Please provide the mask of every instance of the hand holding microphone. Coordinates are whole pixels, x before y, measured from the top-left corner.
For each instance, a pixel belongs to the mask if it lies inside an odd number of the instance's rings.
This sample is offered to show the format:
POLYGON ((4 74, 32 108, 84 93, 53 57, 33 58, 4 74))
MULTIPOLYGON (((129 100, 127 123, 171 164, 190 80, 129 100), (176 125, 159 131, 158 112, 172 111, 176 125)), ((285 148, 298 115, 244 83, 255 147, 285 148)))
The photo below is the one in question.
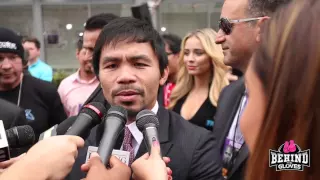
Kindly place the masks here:
POLYGON ((81 170, 85 172, 88 172, 87 176, 85 180, 109 180, 107 179, 113 180, 111 179, 120 180, 129 180, 131 176, 131 171, 129 167, 125 164, 120 161, 117 157, 113 156, 110 157, 109 162, 110 167, 106 168, 104 164, 102 162, 100 156, 96 153, 92 153, 88 163, 81 166, 81 170))
POLYGON ((41 141, 36 144, 28 151, 26 155, 22 157, 19 161, 15 163, 9 168, 0 176, 0 180, 11 179, 16 179, 25 180, 23 179, 44 180, 42 179, 51 180, 62 179, 70 172, 78 153, 78 148, 84 147, 84 141, 82 138, 75 136, 68 136, 64 135, 62 136, 57 136, 48 138, 41 141))
POLYGON ((131 167, 133 172, 133 179, 136 180, 170 180, 172 179, 171 175, 172 173, 171 169, 166 167, 166 162, 167 164, 170 160, 171 159, 167 158, 162 159, 160 153, 160 146, 159 144, 156 140, 151 148, 151 153, 150 155, 147 153, 135 161, 133 163, 131 167))

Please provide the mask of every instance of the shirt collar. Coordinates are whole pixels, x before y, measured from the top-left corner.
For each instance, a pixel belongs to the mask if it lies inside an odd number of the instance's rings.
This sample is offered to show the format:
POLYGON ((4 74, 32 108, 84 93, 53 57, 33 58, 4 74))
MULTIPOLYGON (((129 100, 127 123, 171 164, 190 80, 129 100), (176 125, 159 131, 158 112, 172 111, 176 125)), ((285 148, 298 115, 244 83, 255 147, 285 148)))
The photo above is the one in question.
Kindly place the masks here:
POLYGON ((37 61, 32 64, 28 66, 31 68, 37 66, 40 62, 40 58, 39 58, 36 60, 37 61))
MULTIPOLYGON (((131 124, 127 125, 126 125, 130 131, 132 135, 138 144, 140 145, 143 139, 143 135, 139 130, 136 125, 136 121, 132 122, 131 124)), ((157 114, 159 107, 157 100, 154 106, 151 110, 152 111, 156 114, 157 114)))

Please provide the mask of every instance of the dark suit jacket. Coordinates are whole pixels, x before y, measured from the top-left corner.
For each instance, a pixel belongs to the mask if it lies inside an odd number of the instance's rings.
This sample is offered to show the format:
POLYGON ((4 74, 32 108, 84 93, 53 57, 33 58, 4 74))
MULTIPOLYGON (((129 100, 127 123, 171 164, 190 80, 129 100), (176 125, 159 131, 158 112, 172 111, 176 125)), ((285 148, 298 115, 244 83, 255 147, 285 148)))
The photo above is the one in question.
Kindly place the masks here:
MULTIPOLYGON (((160 126, 158 131, 159 135, 161 150, 163 156, 171 157, 171 161, 168 165, 173 172, 173 180, 210 180, 221 179, 221 161, 219 153, 213 148, 214 140, 212 133, 202 128, 196 126, 186 121, 179 115, 171 111, 169 111, 160 106, 157 115, 159 118, 160 126)), ((100 125, 93 128, 90 135, 86 141, 85 147, 79 150, 79 154, 72 170, 67 179, 72 180, 78 180, 85 177, 85 173, 81 172, 80 167, 85 161, 88 146, 98 146, 101 139, 101 130, 103 130, 100 125)), ((135 158, 139 158, 148 151, 144 142, 142 142, 135 158)))
POLYGON ((27 123, 24 110, 20 108, 14 104, 5 100, 1 99, 0 100, 0 120, 2 120, 4 125, 5 130, 6 129, 9 129, 15 126, 26 125, 27 123))
MULTIPOLYGON (((243 94, 245 90, 244 79, 240 77, 240 79, 232 83, 223 90, 220 95, 219 99, 216 113, 215 118, 215 124, 213 130, 214 137, 217 139, 217 145, 215 145, 215 148, 218 148, 220 153, 218 154, 223 154, 223 149, 225 141, 237 111, 243 94)), ((228 175, 228 179, 237 180, 244 179, 245 164, 248 156, 248 149, 245 143, 241 148, 235 160, 233 167, 228 175)))

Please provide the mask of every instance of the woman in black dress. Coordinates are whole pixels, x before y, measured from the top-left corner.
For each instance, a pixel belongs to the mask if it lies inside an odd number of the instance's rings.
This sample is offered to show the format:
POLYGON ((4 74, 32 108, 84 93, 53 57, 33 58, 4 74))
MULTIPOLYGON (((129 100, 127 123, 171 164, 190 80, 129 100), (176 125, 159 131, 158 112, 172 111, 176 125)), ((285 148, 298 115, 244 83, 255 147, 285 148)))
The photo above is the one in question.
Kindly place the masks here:
POLYGON ((205 128, 211 131, 214 124, 213 119, 216 109, 218 98, 221 91, 228 83, 226 77, 226 73, 228 69, 223 62, 223 52, 221 46, 215 43, 215 38, 217 34, 214 30, 207 28, 205 29, 197 30, 188 34, 182 42, 179 64, 180 67, 178 75, 177 83, 170 97, 170 103, 169 108, 178 113, 187 120, 192 123, 205 128))

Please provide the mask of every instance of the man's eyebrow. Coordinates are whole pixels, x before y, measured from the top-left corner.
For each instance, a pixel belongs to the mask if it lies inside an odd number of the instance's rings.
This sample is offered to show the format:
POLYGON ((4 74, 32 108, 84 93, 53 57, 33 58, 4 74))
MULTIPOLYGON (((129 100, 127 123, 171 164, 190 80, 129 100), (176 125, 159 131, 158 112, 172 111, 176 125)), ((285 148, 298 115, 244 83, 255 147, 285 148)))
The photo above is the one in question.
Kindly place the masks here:
POLYGON ((148 56, 144 55, 133 55, 135 56, 130 56, 127 58, 131 61, 143 60, 147 62, 152 62, 150 58, 148 56))
POLYGON ((120 58, 116 57, 108 56, 102 58, 102 63, 106 63, 111 62, 120 61, 120 58))

